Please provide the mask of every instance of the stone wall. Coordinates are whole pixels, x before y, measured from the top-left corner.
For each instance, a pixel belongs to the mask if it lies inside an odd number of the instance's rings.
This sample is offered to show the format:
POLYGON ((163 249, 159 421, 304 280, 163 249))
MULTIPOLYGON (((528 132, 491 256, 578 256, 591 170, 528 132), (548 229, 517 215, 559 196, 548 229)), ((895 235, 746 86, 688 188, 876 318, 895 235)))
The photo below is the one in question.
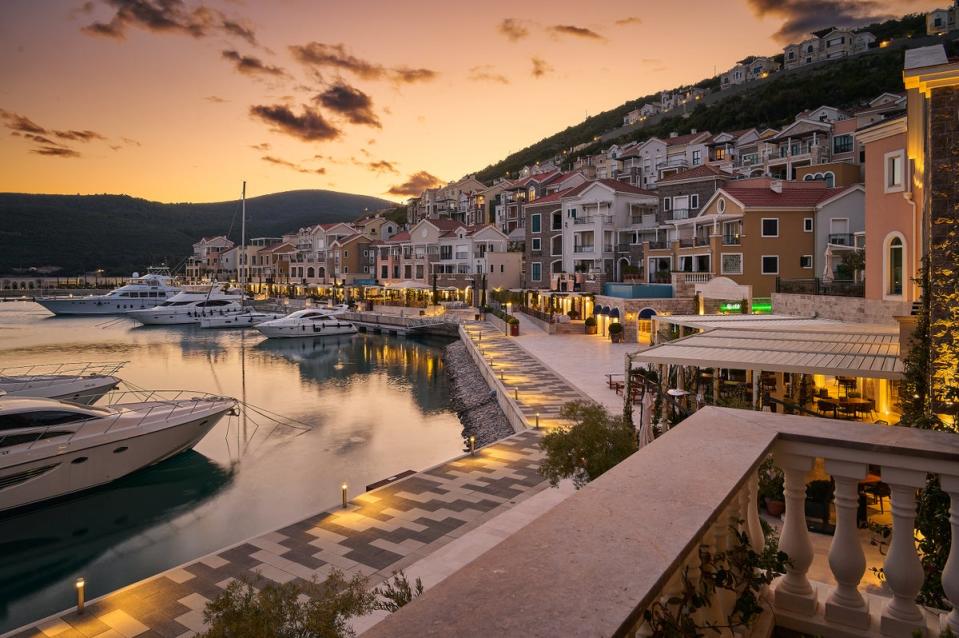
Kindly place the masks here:
POLYGON ((772 313, 801 316, 817 316, 821 318, 838 320, 855 323, 868 323, 898 325, 895 316, 905 316, 911 314, 911 305, 906 302, 822 295, 772 293, 772 313))

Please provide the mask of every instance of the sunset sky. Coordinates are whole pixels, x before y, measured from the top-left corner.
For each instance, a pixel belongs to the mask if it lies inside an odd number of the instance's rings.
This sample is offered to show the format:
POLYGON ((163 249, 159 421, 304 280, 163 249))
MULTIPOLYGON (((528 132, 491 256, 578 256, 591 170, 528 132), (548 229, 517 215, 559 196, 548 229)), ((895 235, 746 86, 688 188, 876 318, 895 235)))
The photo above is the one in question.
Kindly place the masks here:
POLYGON ((322 188, 379 196, 398 201, 432 181, 447 181, 479 169, 531 143, 629 99, 712 76, 749 54, 774 54, 806 32, 836 23, 856 25, 886 16, 928 10, 946 0, 726 0, 565 2, 466 2, 256 0, 2 0, 0 14, 0 191, 59 193, 124 193, 162 201, 216 201, 236 198, 245 178, 251 195, 305 188, 322 188))

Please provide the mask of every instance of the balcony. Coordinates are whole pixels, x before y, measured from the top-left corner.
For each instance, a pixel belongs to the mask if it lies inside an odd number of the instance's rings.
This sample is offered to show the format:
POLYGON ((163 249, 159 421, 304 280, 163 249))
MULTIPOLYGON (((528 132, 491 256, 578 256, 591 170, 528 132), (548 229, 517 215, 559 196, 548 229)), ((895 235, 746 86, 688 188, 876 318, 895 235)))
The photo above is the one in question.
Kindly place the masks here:
POLYGON ((594 253, 594 245, 577 245, 573 247, 573 253, 594 253))
POLYGON ((639 226, 643 228, 654 228, 658 225, 657 223, 655 214, 649 213, 650 214, 632 215, 629 222, 634 226, 639 226))
POLYGON ((710 246, 710 238, 707 236, 696 236, 694 239, 695 246, 710 246))
POLYGON ((785 279, 777 278, 776 283, 776 293, 817 295, 851 297, 864 297, 864 283, 847 280, 824 280, 820 278, 802 279, 785 279))
MULTIPOLYGON (((701 410, 432 587, 399 613, 389 616, 365 634, 370 638, 434 635, 599 636, 656 635, 644 620, 644 612, 657 607, 679 615, 674 598, 683 595, 685 580, 699 582, 701 552, 747 545, 757 552, 766 542, 758 509, 757 468, 769 455, 785 476, 785 517, 777 546, 789 557, 786 572, 769 586, 756 624, 735 635, 769 636, 773 626, 802 635, 837 636, 938 636, 947 616, 913 603, 923 577, 914 541, 917 489, 925 485, 927 473, 938 474, 944 491, 955 501, 959 496, 959 439, 950 433, 709 407, 701 410), (893 514, 889 551, 882 557, 857 527, 858 486, 867 476, 870 464, 878 465, 882 480, 888 486, 893 514), (819 461, 834 483, 827 488, 835 503, 835 535, 815 537, 806 529, 806 473, 819 461), (861 582, 867 566, 867 550, 874 567, 883 567, 888 595, 864 592, 861 582), (817 572, 839 585, 815 581, 817 572)), ((738 592, 718 590, 708 596, 709 605, 692 610, 690 619, 699 627, 729 618, 738 592)), ((959 580, 958 541, 942 576, 944 584, 959 580)), ((956 590, 947 586, 954 606, 956 590)))
POLYGON ((614 245, 612 244, 604 244, 603 247, 603 252, 606 253, 610 253, 614 252, 614 245))
POLYGON ((606 215, 591 215, 593 216, 580 217, 574 218, 574 224, 578 225, 599 223, 608 224, 613 224, 613 217, 606 215))
POLYGON ((690 209, 686 208, 682 208, 680 209, 673 209, 669 211, 671 220, 685 220, 689 218, 690 214, 690 209))
POLYGON ((689 248, 695 246, 695 239, 691 238, 681 238, 679 241, 679 248, 689 248))
POLYGON ((648 242, 650 250, 658 250, 669 249, 671 246, 671 241, 667 240, 656 240, 648 242))
POLYGON ((828 243, 833 245, 846 246, 851 247, 855 245, 855 235, 850 233, 832 233, 828 235, 828 243))
POLYGON ((616 244, 615 251, 621 253, 626 253, 630 252, 631 248, 631 244, 627 242, 628 243, 620 243, 616 244))
POLYGON ((727 234, 722 237, 722 245, 727 246, 736 246, 741 245, 741 234, 727 234))

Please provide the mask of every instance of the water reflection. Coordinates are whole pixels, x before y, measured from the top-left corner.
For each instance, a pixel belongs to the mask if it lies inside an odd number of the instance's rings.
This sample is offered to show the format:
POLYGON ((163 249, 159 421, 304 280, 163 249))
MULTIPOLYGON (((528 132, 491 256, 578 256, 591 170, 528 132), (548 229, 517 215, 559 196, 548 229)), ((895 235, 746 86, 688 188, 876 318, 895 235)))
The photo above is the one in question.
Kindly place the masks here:
MULTIPOLYGON (((171 519, 189 509, 196 509, 231 482, 232 473, 195 451, 189 451, 154 467, 142 470, 107 486, 0 517, 0 615, 6 612, 4 601, 26 596, 44 587, 52 580, 60 580, 82 569, 95 559, 112 550, 114 559, 123 559, 123 554, 114 550, 127 540, 162 521, 171 519)), ((151 536, 147 542, 160 542, 162 531, 151 536)))
POLYGON ((93 360, 129 360, 120 376, 138 388, 181 389, 229 395, 306 425, 306 429, 280 425, 252 411, 222 420, 197 446, 195 455, 175 459, 182 473, 169 474, 165 464, 74 499, 17 514, 22 524, 0 519, 0 571, 0 633, 72 605, 74 577, 84 576, 90 598, 331 507, 338 503, 340 483, 348 482, 351 491, 407 469, 424 469, 459 453, 461 425, 449 408, 447 380, 442 366, 441 347, 446 343, 372 335, 267 341, 255 331, 213 331, 191 326, 154 326, 141 330, 131 322, 89 318, 46 320, 35 304, 5 303, 0 304, 0 360, 7 365, 93 360))

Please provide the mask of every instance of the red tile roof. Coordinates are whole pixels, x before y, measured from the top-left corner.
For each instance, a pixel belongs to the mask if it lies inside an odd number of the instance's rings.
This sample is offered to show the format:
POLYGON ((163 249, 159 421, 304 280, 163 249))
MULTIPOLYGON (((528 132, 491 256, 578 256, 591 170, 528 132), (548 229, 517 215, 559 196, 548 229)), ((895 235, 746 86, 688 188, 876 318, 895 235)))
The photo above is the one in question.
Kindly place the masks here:
POLYGON ((704 136, 709 137, 709 132, 698 132, 696 133, 691 133, 674 137, 668 137, 662 140, 669 146, 672 146, 685 144, 704 136))
POLYGON ((701 165, 696 167, 675 173, 659 179, 657 183, 664 183, 674 181, 692 179, 700 179, 720 177, 730 178, 731 174, 724 171, 713 165, 701 165))
POLYGON ((385 241, 390 242, 396 242, 407 241, 411 239, 410 231, 404 231, 394 235, 385 241))
MULTIPOLYGON (((618 192, 623 192, 637 194, 647 195, 655 197, 656 193, 646 190, 640 188, 619 180, 611 179, 599 179, 594 181, 607 186, 618 192)), ((587 186, 595 182, 588 182, 583 186, 587 186)))
POLYGON ((778 193, 767 187, 745 187, 734 184, 728 185, 721 190, 741 203, 747 208, 770 207, 783 207, 787 208, 804 207, 813 208, 819 203, 844 191, 844 188, 827 188, 820 182, 783 182, 782 192, 778 193), (809 187, 805 184, 814 184, 819 187, 809 187))

